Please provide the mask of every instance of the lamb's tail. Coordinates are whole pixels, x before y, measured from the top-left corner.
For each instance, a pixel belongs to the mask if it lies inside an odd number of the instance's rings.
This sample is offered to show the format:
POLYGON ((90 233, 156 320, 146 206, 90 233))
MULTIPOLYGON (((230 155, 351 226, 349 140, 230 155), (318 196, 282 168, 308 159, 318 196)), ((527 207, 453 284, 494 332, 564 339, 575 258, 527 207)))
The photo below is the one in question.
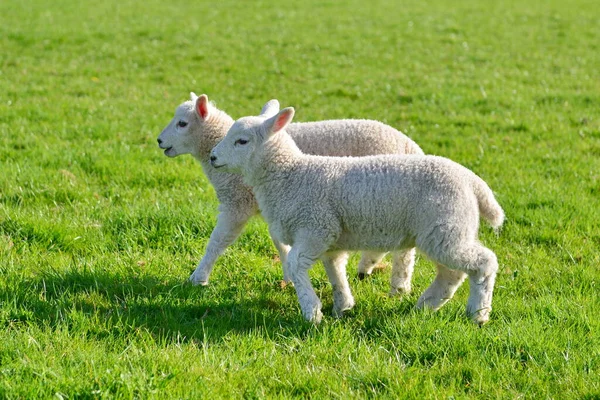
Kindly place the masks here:
POLYGON ((474 174, 473 185, 473 189, 478 201, 479 209, 481 214, 490 224, 494 228, 499 228, 504 221, 505 215, 503 210, 495 198, 493 192, 485 182, 481 178, 474 174))

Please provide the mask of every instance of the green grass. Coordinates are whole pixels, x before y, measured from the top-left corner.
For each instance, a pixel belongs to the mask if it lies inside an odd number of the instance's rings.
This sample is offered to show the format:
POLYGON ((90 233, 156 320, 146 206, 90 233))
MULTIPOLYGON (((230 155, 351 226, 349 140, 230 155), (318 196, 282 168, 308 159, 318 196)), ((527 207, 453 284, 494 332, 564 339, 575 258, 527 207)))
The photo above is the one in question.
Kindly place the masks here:
POLYGON ((0 398, 263 398, 267 397, 358 398, 600 398, 600 73, 600 9, 595 1, 394 1, 296 2, 26 1, 0 2, 0 304, 0 398), (480 239, 498 254, 500 264, 491 323, 478 330, 464 315, 468 284, 438 313, 414 311, 416 299, 434 277, 434 266, 422 257, 417 261, 413 294, 400 298, 387 298, 389 270, 363 282, 354 278, 357 259, 352 257, 349 272, 357 306, 344 320, 331 318, 332 294, 320 264, 311 271, 314 284, 323 301, 326 318, 317 328, 302 320, 293 288, 279 288, 281 273, 265 224, 256 218, 216 265, 209 288, 195 288, 183 284, 199 259, 215 222, 217 198, 191 157, 165 158, 154 140, 190 91, 206 94, 233 117, 255 114, 270 97, 297 108, 297 120, 357 117, 384 120, 414 138, 426 152, 446 156, 474 170, 492 186, 508 217, 500 236, 484 226, 480 239))

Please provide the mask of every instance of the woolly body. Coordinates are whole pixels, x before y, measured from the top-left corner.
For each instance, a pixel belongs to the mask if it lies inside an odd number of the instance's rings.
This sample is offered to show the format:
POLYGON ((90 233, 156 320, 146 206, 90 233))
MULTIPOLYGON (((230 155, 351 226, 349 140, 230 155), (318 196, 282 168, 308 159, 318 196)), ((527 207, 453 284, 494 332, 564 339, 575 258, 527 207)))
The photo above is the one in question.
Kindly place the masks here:
MULTIPOLYGON (((158 141, 161 148, 165 149, 165 156, 174 157, 183 154, 190 154, 199 161, 206 175, 213 186, 220 204, 217 224, 211 235, 205 254, 190 278, 191 283, 206 285, 215 262, 220 254, 238 237, 249 218, 258 213, 259 209, 250 187, 245 184, 239 175, 218 171, 211 166, 209 160, 211 149, 221 141, 234 122, 230 116, 210 103, 206 95, 196 96, 192 93, 191 100, 183 103, 176 109, 174 118, 159 136, 158 141), (180 126, 181 121, 187 125, 180 126)), ((289 133, 300 149, 308 154, 339 156, 363 156, 377 154, 424 154, 415 142, 395 129, 380 122, 368 120, 332 120, 327 121, 296 123, 288 125, 289 133)), ((372 252, 363 254, 359 267, 359 273, 363 276, 370 273, 384 255, 372 252)), ((279 110, 279 103, 273 99, 263 107, 262 116, 275 115, 279 110)), ((404 259, 402 255, 394 255, 393 262, 401 262, 406 264, 405 269, 412 269, 413 258, 404 259)), ((288 248, 274 240, 282 261, 284 263, 288 248)), ((399 290, 403 292, 410 292, 410 275, 413 270, 409 270, 407 279, 399 290)), ((290 279, 284 266, 284 280, 290 279)))
MULTIPOLYGON (((298 151, 298 157, 292 157, 284 164, 265 163, 245 179, 252 185, 264 218, 272 226, 271 230, 284 244, 293 245, 295 233, 299 227, 319 226, 319 230, 327 230, 332 240, 331 250, 367 250, 382 251, 399 250, 415 246, 418 232, 420 241, 426 240, 431 229, 439 229, 442 221, 444 228, 450 231, 455 230, 466 235, 465 239, 475 239, 479 221, 479 204, 476 194, 488 187, 471 171, 445 158, 430 156, 415 156, 406 159, 395 156, 350 157, 338 160, 332 165, 330 157, 304 156, 298 151), (307 185, 307 177, 318 177, 307 185)), ((494 214, 494 222, 498 223, 498 216, 494 214)))
MULTIPOLYGON (((504 215, 487 184, 470 170, 448 159, 432 156, 403 157, 392 155, 338 158, 303 154, 284 129, 293 116, 293 109, 285 109, 272 118, 248 117, 236 121, 225 138, 213 150, 211 159, 214 167, 242 174, 244 181, 252 187, 262 213, 275 239, 292 246, 288 259, 288 269, 296 288, 304 318, 318 322, 321 317, 321 304, 309 280, 307 271, 318 258, 322 258, 334 289, 334 313, 338 315, 354 304, 343 269, 334 262, 341 252, 352 250, 389 251, 409 251, 415 245, 438 264, 438 277, 419 300, 418 305, 438 309, 449 299, 468 274, 471 280, 471 293, 466 310, 478 324, 488 321, 497 266, 495 254, 477 242, 480 212, 496 228, 502 224, 504 215)), ((392 280, 406 272, 393 265, 392 280)))

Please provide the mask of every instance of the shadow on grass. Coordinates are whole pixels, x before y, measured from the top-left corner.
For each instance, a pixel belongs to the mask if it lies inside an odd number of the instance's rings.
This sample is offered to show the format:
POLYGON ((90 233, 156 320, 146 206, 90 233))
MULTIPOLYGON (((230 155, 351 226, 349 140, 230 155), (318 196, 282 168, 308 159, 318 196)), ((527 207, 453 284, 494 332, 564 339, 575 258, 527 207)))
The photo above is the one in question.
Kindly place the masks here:
MULTIPOLYGON (((215 342, 232 333, 238 333, 262 337, 282 336, 303 338, 318 329, 303 320, 300 314, 294 289, 290 286, 282 289, 276 282, 252 283, 254 293, 248 293, 248 286, 222 286, 195 287, 178 281, 164 280, 150 276, 134 276, 108 272, 70 270, 58 273, 51 272, 39 277, 9 284, 0 289, 0 295, 9 306, 1 315, 0 321, 4 326, 25 324, 54 329, 65 327, 98 338, 130 336, 141 330, 147 330, 156 338, 166 343, 179 342, 215 342)), ((380 308, 373 304, 359 303, 340 323, 352 325, 366 335, 374 334, 382 319, 390 316, 390 310, 398 319, 411 312, 414 306, 414 301, 389 302, 393 310, 380 308)), ((328 285, 316 288, 323 291, 324 302, 325 324, 331 323, 331 293, 328 285)))
MULTIPOLYGON (((221 293, 214 287, 196 287, 176 281, 162 280, 151 276, 134 277, 104 272, 70 271, 65 273, 50 274, 4 287, 0 295, 10 307, 4 310, 4 325, 25 323, 53 328, 64 325, 102 336, 127 334, 141 328, 162 338, 176 337, 180 340, 216 340, 232 331, 249 333, 267 330, 279 330, 283 327, 299 327, 297 315, 293 312, 278 315, 277 305, 271 300, 268 292, 249 300, 235 301, 240 297, 239 288, 231 287, 221 293)), ((303 330, 310 328, 307 323, 303 330)), ((289 295, 295 295, 292 290, 289 295)))

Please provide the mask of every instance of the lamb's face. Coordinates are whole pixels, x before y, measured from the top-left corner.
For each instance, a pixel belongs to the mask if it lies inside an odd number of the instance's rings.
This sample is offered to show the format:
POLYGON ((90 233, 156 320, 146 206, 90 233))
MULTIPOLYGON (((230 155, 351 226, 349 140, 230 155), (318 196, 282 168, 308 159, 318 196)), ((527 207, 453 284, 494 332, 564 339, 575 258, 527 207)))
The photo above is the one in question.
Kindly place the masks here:
POLYGON ((179 155, 194 153, 197 149, 201 134, 201 129, 198 118, 194 111, 194 101, 187 101, 176 108, 174 117, 171 121, 164 129, 159 136, 157 140, 160 148, 165 149, 164 154, 170 157, 175 157, 179 155))
POLYGON ((249 168, 253 156, 260 147, 265 135, 261 131, 264 118, 258 117, 246 117, 240 119, 234 123, 223 140, 216 146, 212 150, 210 159, 212 167, 226 172, 241 173, 249 168))
POLYGON ((291 122, 294 115, 294 109, 288 106, 268 119, 269 112, 265 112, 265 108, 263 108, 263 113, 257 117, 245 117, 236 121, 231 127, 223 140, 212 149, 210 159, 211 164, 214 168, 229 172, 243 174, 247 175, 256 172, 256 168, 260 168, 261 158, 264 158, 266 149, 264 143, 273 135, 281 131, 291 122))

